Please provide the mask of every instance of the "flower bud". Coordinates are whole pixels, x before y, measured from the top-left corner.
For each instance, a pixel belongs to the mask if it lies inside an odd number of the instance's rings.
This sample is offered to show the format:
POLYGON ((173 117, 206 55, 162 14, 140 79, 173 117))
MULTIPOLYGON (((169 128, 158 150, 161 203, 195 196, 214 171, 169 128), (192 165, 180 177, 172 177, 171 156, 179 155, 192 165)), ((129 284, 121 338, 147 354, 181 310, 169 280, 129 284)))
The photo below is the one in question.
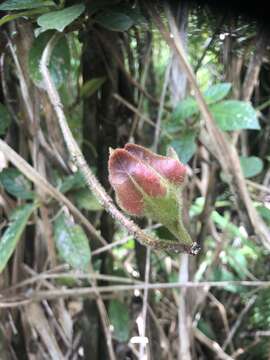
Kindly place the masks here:
POLYGON ((143 147, 135 144, 126 144, 124 149, 116 149, 111 152, 109 160, 109 180, 116 194, 116 199, 119 206, 125 211, 133 216, 145 216, 166 226, 175 237, 185 244, 191 244, 192 240, 183 226, 182 217, 182 189, 186 173, 186 168, 179 160, 174 157, 162 156, 158 155, 143 147))

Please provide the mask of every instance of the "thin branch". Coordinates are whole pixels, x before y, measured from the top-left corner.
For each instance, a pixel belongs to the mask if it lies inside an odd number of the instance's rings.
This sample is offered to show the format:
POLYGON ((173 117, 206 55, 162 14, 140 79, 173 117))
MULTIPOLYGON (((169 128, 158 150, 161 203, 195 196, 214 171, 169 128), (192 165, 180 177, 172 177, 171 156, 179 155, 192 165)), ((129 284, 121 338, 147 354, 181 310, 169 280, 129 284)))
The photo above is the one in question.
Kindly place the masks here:
MULTIPOLYGON (((143 340, 145 338, 146 330, 147 317, 148 299, 148 289, 147 285, 149 284, 150 273, 151 261, 151 250, 148 246, 146 255, 145 272, 145 277, 143 302, 142 315, 142 331, 141 336, 143 340)), ((146 349, 147 345, 144 341, 141 341, 140 345, 139 354, 140 354, 139 359, 141 360, 145 359, 147 348, 146 349)))
POLYGON ((254 304, 257 298, 256 294, 249 299, 249 300, 246 305, 241 312, 237 317, 237 319, 231 329, 222 347, 223 350, 226 350, 227 347, 231 341, 232 341, 233 337, 241 324, 245 316, 254 304))
POLYGON ((165 74, 163 87, 162 90, 158 112, 158 114, 155 129, 155 133, 153 146, 153 150, 156 151, 157 151, 159 140, 160 135, 161 131, 161 123, 164 107, 165 102, 165 98, 167 90, 169 79, 170 72, 171 68, 171 62, 167 67, 165 74))
POLYGON ((270 288, 270 281, 225 281, 193 282, 180 283, 179 282, 173 283, 150 283, 147 285, 143 284, 128 285, 102 286, 94 288, 95 287, 88 287, 69 289, 63 289, 65 288, 47 291, 35 291, 24 294, 18 294, 14 297, 5 297, 0 293, 0 308, 5 308, 19 306, 34 301, 40 301, 46 299, 51 300, 59 298, 82 297, 96 296, 96 290, 100 293, 122 292, 139 290, 143 290, 147 287, 148 290, 154 290, 188 288, 200 288, 209 287, 224 288, 230 286, 240 286, 262 288, 270 288))
POLYGON ((234 360, 233 358, 224 352, 224 351, 217 342, 212 340, 206 336, 206 335, 197 328, 193 329, 195 336, 199 341, 205 345, 217 355, 219 360, 234 360))
POLYGON ((44 84, 50 100, 55 111, 59 122, 60 127, 68 149, 74 161, 82 173, 91 191, 95 194, 97 199, 107 212, 134 236, 138 241, 144 245, 158 249, 162 249, 178 251, 180 250, 192 254, 198 254, 198 248, 196 242, 191 246, 185 246, 177 242, 170 242, 166 240, 162 240, 149 235, 144 232, 130 219, 117 209, 113 202, 113 201, 99 182, 86 162, 80 149, 72 134, 72 133, 67 123, 62 104, 58 93, 51 78, 48 68, 49 60, 54 47, 59 38, 58 33, 51 38, 43 52, 40 64, 40 69, 43 76, 44 84))

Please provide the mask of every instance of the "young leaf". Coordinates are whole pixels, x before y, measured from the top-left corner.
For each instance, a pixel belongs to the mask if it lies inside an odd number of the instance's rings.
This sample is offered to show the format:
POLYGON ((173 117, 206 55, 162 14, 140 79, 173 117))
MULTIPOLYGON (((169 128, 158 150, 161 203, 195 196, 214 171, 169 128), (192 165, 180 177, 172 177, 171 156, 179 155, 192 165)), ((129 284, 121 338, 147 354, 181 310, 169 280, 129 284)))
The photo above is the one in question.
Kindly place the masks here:
POLYGON ((113 332, 114 338, 121 342, 125 342, 129 340, 131 323, 128 309, 126 305, 118 300, 114 299, 110 301, 108 313, 110 322, 113 327, 113 332))
POLYGON ((80 96, 83 97, 87 98, 92 96, 104 83, 106 81, 106 77, 97 77, 99 78, 94 78, 84 83, 80 91, 80 96))
POLYGON ((34 198, 34 194, 31 190, 31 185, 30 183, 17 169, 13 168, 8 168, 3 170, 0 174, 0 183, 5 189, 8 193, 19 199, 32 199, 34 198))
POLYGON ((79 171, 77 171, 77 172, 73 174, 66 177, 63 181, 61 185, 59 190, 64 193, 65 193, 71 190, 76 190, 85 187, 85 181, 83 176, 81 172, 79 171))
POLYGON ((196 132, 190 130, 186 130, 188 131, 182 132, 177 137, 177 138, 170 143, 170 144, 175 150, 179 157, 181 161, 185 164, 189 161, 194 154, 196 150, 196 141, 195 143, 196 137, 196 132))
POLYGON ((208 88, 203 94, 204 97, 207 104, 209 104, 209 105, 217 102, 220 101, 227 96, 231 88, 231 84, 229 83, 218 83, 220 84, 216 84, 208 88))
POLYGON ((244 129, 254 129, 258 130, 260 127, 255 110, 250 103, 241 101, 233 100, 227 100, 210 106, 210 110, 215 119, 217 124, 221 130, 226 131, 232 131, 244 129))
POLYGON ((17 10, 32 9, 49 6, 56 6, 56 4, 51 0, 8 0, 3 2, 0 6, 0 10, 11 11, 17 10))
MULTIPOLYGON (((199 109, 196 100, 192 97, 188 97, 181 101, 176 107, 172 114, 171 120, 173 123, 177 123, 179 131, 179 124, 184 120, 194 115, 199 113, 199 109)), ((231 88, 231 83, 221 83, 212 86, 207 89, 203 94, 204 97, 207 104, 212 104, 217 102, 221 100, 228 95, 231 88)), ((170 131, 169 127, 167 130, 170 131)), ((176 131, 171 131, 174 132, 176 131)))
MULTIPOLYGON (((66 38, 61 38, 55 48, 54 48, 49 66, 50 71, 53 81, 58 89, 67 79, 70 69, 70 54, 68 44, 66 38)), ((43 50, 52 36, 53 32, 49 32, 43 33, 34 41, 29 53, 28 62, 28 67, 30 76, 34 83, 39 87, 43 88, 42 77, 39 66, 43 50)))
POLYGON ((0 244, 0 273, 2 272, 15 249, 18 242, 27 224, 29 218, 35 209, 37 205, 35 204, 28 204, 20 207, 16 209, 13 213, 10 218, 10 222, 9 226, 4 233, 1 239, 0 244))
POLYGON ((188 97, 180 102, 176 107, 172 114, 171 120, 174 122, 180 123, 187 118, 188 118, 200 112, 197 104, 194 98, 190 97, 188 97))
POLYGON ((127 30, 132 26, 134 25, 134 22, 131 17, 123 13, 107 9, 102 12, 95 17, 95 20, 102 26, 110 30, 115 31, 122 31, 122 32, 127 30))
POLYGON ((66 215, 62 214, 55 219, 54 228, 54 235, 56 246, 58 250, 59 254, 62 259, 76 270, 87 271, 90 261, 91 255, 90 251, 89 242, 81 226, 74 224, 66 215))
POLYGON ((61 32, 70 24, 76 19, 84 12, 85 8, 84 4, 78 4, 66 8, 62 10, 54 11, 40 16, 37 20, 38 25, 41 26, 43 32, 44 31, 51 29, 57 30, 61 32))
POLYGON ((0 104, 0 135, 6 134, 5 133, 5 132, 11 121, 11 119, 9 113, 6 108, 1 102, 0 104))
POLYGON ((78 208, 90 211, 99 211, 103 209, 99 202, 97 201, 96 197, 92 194, 88 188, 84 188, 77 191, 73 194, 74 200, 78 208))
POLYGON ((249 178, 255 176, 260 173, 263 169, 263 161, 259 158, 254 156, 248 157, 246 157, 242 156, 241 158, 240 156, 240 161, 241 165, 244 175, 245 178, 249 178))

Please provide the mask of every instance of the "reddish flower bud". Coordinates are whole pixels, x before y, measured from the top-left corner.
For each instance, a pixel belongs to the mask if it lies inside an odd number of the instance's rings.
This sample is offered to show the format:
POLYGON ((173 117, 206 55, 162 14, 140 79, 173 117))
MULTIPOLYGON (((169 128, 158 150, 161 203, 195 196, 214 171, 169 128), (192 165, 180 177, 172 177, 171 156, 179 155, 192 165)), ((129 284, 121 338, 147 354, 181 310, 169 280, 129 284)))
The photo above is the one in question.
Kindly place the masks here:
POLYGON ((134 216, 146 216, 161 223, 169 229, 179 239, 179 231, 183 239, 183 230, 185 233, 185 238, 182 242, 188 243, 192 242, 189 236, 183 228, 181 212, 182 206, 182 199, 181 192, 186 172, 186 168, 179 160, 172 157, 158 155, 143 147, 135 144, 126 144, 124 149, 117 149, 112 151, 109 160, 109 179, 112 186, 115 191, 118 204, 125 211, 134 216))

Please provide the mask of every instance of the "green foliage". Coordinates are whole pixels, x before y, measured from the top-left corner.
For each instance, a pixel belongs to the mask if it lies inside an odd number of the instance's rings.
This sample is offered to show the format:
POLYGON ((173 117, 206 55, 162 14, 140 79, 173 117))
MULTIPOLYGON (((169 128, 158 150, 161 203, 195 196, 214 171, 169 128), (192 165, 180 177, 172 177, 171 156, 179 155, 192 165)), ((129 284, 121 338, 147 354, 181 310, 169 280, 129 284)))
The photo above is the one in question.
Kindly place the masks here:
POLYGON ((109 30, 116 31, 122 31, 122 32, 127 30, 132 26, 134 25, 134 22, 131 17, 123 13, 108 9, 102 12, 95 17, 96 22, 97 22, 101 25, 109 30))
POLYGON ((243 173, 245 177, 246 178, 250 178, 255 176, 262 172, 263 168, 263 161, 259 158, 254 156, 248 157, 241 156, 240 159, 240 161, 243 173))
POLYGON ((231 84, 229 83, 220 83, 209 87, 203 94, 204 97, 206 102, 208 105, 213 104, 222 100, 228 95, 231 89, 231 84))
POLYGON ((100 211, 103 209, 99 202, 97 201, 96 197, 92 194, 88 188, 84 188, 77 191, 73 194, 73 196, 75 203, 78 207, 78 208, 90 211, 100 211))
POLYGON ((258 295, 250 316, 250 324, 255 328, 258 330, 269 330, 270 326, 270 289, 266 288, 261 290, 258 295))
MULTIPOLYGON (((182 101, 177 105, 172 114, 171 121, 173 123, 180 124, 186 119, 194 115, 199 114, 199 108, 196 101, 194 97, 188 97, 182 101)), ((231 83, 221 83, 212 86, 207 89, 203 94, 205 100, 208 105, 213 104, 221 100, 227 96, 231 88, 231 83)))
MULTIPOLYGON (((68 44, 66 38, 62 37, 58 42, 57 46, 54 49, 51 58, 49 66, 50 73, 55 84, 58 89, 62 84, 67 82, 67 78, 70 70, 70 54, 68 44)), ((28 63, 29 73, 31 78, 36 86, 43 88, 42 79, 42 75, 40 72, 40 62, 42 53, 48 42, 53 34, 54 33, 50 31, 40 35, 33 43, 32 47, 29 53, 28 63)))
POLYGON ((194 131, 190 130, 186 130, 186 131, 181 132, 170 144, 175 150, 178 156, 182 163, 186 164, 191 158, 194 154, 196 150, 196 139, 197 133, 194 131))
POLYGON ((8 111, 5 106, 1 103, 0 104, 0 135, 1 135, 5 134, 6 130, 8 127, 11 121, 11 119, 8 111))
POLYGON ((126 342, 129 340, 130 334, 130 327, 131 329, 130 318, 128 309, 127 305, 115 299, 110 301, 108 312, 110 322, 113 326, 113 334, 114 338, 121 342, 126 342))
POLYGON ((64 178, 64 179, 61 184, 59 190, 64 193, 65 193, 71 190, 77 190, 83 188, 85 185, 85 181, 83 176, 80 171, 77 171, 77 172, 64 178))
POLYGON ((56 246, 60 256, 63 260, 76 270, 87 271, 90 263, 91 254, 88 240, 81 226, 74 224, 68 216, 61 214, 57 218, 54 223, 54 237, 56 246))
POLYGON ((209 108, 216 121, 221 130, 226 131, 232 131, 244 129, 252 129, 259 130, 260 127, 255 110, 250 103, 241 101, 233 100, 228 100, 213 105, 209 108))
POLYGON ((0 6, 0 10, 11 11, 17 10, 32 9, 48 6, 56 6, 56 4, 51 0, 8 0, 3 2, 0 6))
POLYGON ((101 88, 101 86, 105 83, 106 79, 106 77, 101 77, 97 78, 94 78, 84 83, 80 91, 80 96, 84 98, 88 98, 92 96, 97 90, 101 88))
POLYGON ((27 224, 29 218, 35 209, 37 205, 35 204, 28 204, 20 207, 15 210, 10 217, 10 222, 8 227, 5 231, 0 241, 0 273, 2 272, 11 256, 16 248, 18 242, 27 224))
POLYGON ((41 31, 43 32, 50 29, 57 30, 61 32, 69 25, 75 20, 83 13, 85 9, 85 5, 81 3, 82 4, 79 4, 64 8, 65 9, 49 12, 46 14, 40 16, 37 20, 38 25, 41 27, 41 31))
POLYGON ((13 168, 5 168, 0 174, 0 183, 8 193, 19 199, 33 199, 35 195, 33 191, 31 191, 31 184, 17 169, 13 168))

